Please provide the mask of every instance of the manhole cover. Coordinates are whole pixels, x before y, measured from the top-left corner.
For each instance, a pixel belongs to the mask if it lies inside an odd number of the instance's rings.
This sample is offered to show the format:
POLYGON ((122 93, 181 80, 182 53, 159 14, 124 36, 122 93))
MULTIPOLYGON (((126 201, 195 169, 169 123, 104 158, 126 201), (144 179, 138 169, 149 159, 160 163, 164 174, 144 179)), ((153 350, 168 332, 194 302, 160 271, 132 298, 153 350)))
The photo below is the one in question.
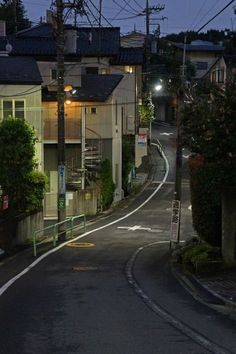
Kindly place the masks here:
POLYGON ((98 267, 90 266, 77 266, 72 268, 74 269, 72 270, 77 271, 94 271, 98 269, 98 267))

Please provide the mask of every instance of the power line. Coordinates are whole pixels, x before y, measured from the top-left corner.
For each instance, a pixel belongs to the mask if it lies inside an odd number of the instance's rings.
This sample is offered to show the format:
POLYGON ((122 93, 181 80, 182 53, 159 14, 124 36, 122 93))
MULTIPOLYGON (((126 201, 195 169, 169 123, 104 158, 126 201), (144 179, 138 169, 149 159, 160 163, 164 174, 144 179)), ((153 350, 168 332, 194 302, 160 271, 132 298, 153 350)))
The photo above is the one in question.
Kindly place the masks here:
POLYGON ((222 10, 221 10, 206 23, 197 30, 197 34, 198 33, 207 25, 219 15, 235 1, 236 0, 231 0, 227 5, 226 4, 222 10))

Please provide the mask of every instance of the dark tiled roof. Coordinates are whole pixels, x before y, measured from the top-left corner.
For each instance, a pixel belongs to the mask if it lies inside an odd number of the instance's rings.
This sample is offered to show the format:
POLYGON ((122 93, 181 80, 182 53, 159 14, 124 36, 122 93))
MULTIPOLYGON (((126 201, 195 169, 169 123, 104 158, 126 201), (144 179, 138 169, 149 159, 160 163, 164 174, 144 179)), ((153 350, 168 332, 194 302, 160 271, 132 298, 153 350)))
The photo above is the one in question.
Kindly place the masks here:
POLYGON ((84 27, 82 28, 78 28, 77 52, 77 53, 83 56, 99 56, 97 55, 106 56, 113 56, 118 54, 120 45, 120 28, 89 28, 84 27))
POLYGON ((111 64, 118 65, 142 65, 142 64, 144 60, 144 55, 143 48, 135 48, 129 47, 131 48, 125 47, 127 48, 120 48, 120 50, 119 55, 115 58, 111 60, 111 64))
MULTIPOLYGON (((203 44, 197 45, 187 44, 186 47, 186 51, 189 52, 199 51, 204 52, 222 52, 224 51, 224 47, 220 45, 213 45, 215 44, 209 45, 210 44, 204 45, 203 44)), ((173 44, 175 47, 183 50, 184 46, 184 44, 180 43, 173 43, 173 44)))
POLYGON ((20 31, 17 33, 17 37, 47 37, 49 38, 53 36, 53 29, 51 24, 47 23, 42 23, 42 24, 20 31))
MULTIPOLYGON (((107 100, 124 76, 120 75, 82 75, 81 87, 77 89, 79 90, 77 94, 73 95, 71 99, 75 101, 90 102, 103 102, 107 100)), ((56 92, 48 92, 45 88, 43 91, 43 101, 52 101, 56 100, 56 92)))
POLYGON ((0 84, 42 84, 42 79, 36 62, 33 58, 13 57, 4 56, 0 57, 0 84))
MULTIPOLYGON (((99 27, 95 28, 82 27, 77 29, 77 56, 113 56, 118 55, 120 46, 120 28, 112 28, 108 27, 99 29, 99 27)), ((22 55, 26 56, 30 55, 41 56, 56 56, 56 43, 54 33, 51 24, 42 24, 32 28, 18 32, 16 36, 12 36, 8 37, 9 42, 13 48, 11 55, 22 55)), ((0 40, 0 48, 4 49, 7 41, 2 37, 0 40)), ((72 28, 72 26, 66 26, 66 28, 72 28)))

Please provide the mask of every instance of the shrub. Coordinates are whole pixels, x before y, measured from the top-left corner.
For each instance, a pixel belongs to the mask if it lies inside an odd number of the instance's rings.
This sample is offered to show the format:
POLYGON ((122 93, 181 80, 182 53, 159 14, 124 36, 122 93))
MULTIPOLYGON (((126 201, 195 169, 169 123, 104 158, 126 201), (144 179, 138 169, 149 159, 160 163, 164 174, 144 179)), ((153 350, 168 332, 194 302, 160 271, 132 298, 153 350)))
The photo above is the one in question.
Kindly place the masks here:
POLYGON ((201 270, 203 270, 207 272, 209 270, 206 265, 211 262, 216 261, 220 261, 221 259, 220 248, 216 247, 214 247, 206 243, 199 243, 201 244, 188 246, 182 249, 182 262, 186 269, 192 272, 196 272, 201 268, 201 270), (202 268, 201 265, 206 268, 202 268))
POLYGON ((105 209, 107 209, 111 204, 113 200, 113 195, 115 188, 112 177, 112 169, 110 161, 107 159, 103 161, 101 165, 101 189, 102 203, 102 207, 105 209))

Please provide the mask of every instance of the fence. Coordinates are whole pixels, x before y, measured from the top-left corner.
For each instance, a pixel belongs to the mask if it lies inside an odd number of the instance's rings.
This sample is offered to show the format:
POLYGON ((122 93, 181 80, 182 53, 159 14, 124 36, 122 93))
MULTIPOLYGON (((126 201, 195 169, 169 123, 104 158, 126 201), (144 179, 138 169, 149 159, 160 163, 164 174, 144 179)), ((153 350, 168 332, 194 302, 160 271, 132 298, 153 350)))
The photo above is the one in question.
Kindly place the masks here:
POLYGON ((54 248, 56 245, 57 240, 58 242, 58 237, 62 234, 66 233, 67 238, 73 238, 75 228, 76 229, 83 229, 83 232, 87 231, 86 230, 86 218, 84 213, 80 215, 68 218, 65 220, 55 224, 36 231, 33 234, 33 250, 35 258, 37 255, 37 246, 48 241, 52 240, 53 246, 54 248), (83 219, 83 221, 81 224, 81 219, 83 219))

